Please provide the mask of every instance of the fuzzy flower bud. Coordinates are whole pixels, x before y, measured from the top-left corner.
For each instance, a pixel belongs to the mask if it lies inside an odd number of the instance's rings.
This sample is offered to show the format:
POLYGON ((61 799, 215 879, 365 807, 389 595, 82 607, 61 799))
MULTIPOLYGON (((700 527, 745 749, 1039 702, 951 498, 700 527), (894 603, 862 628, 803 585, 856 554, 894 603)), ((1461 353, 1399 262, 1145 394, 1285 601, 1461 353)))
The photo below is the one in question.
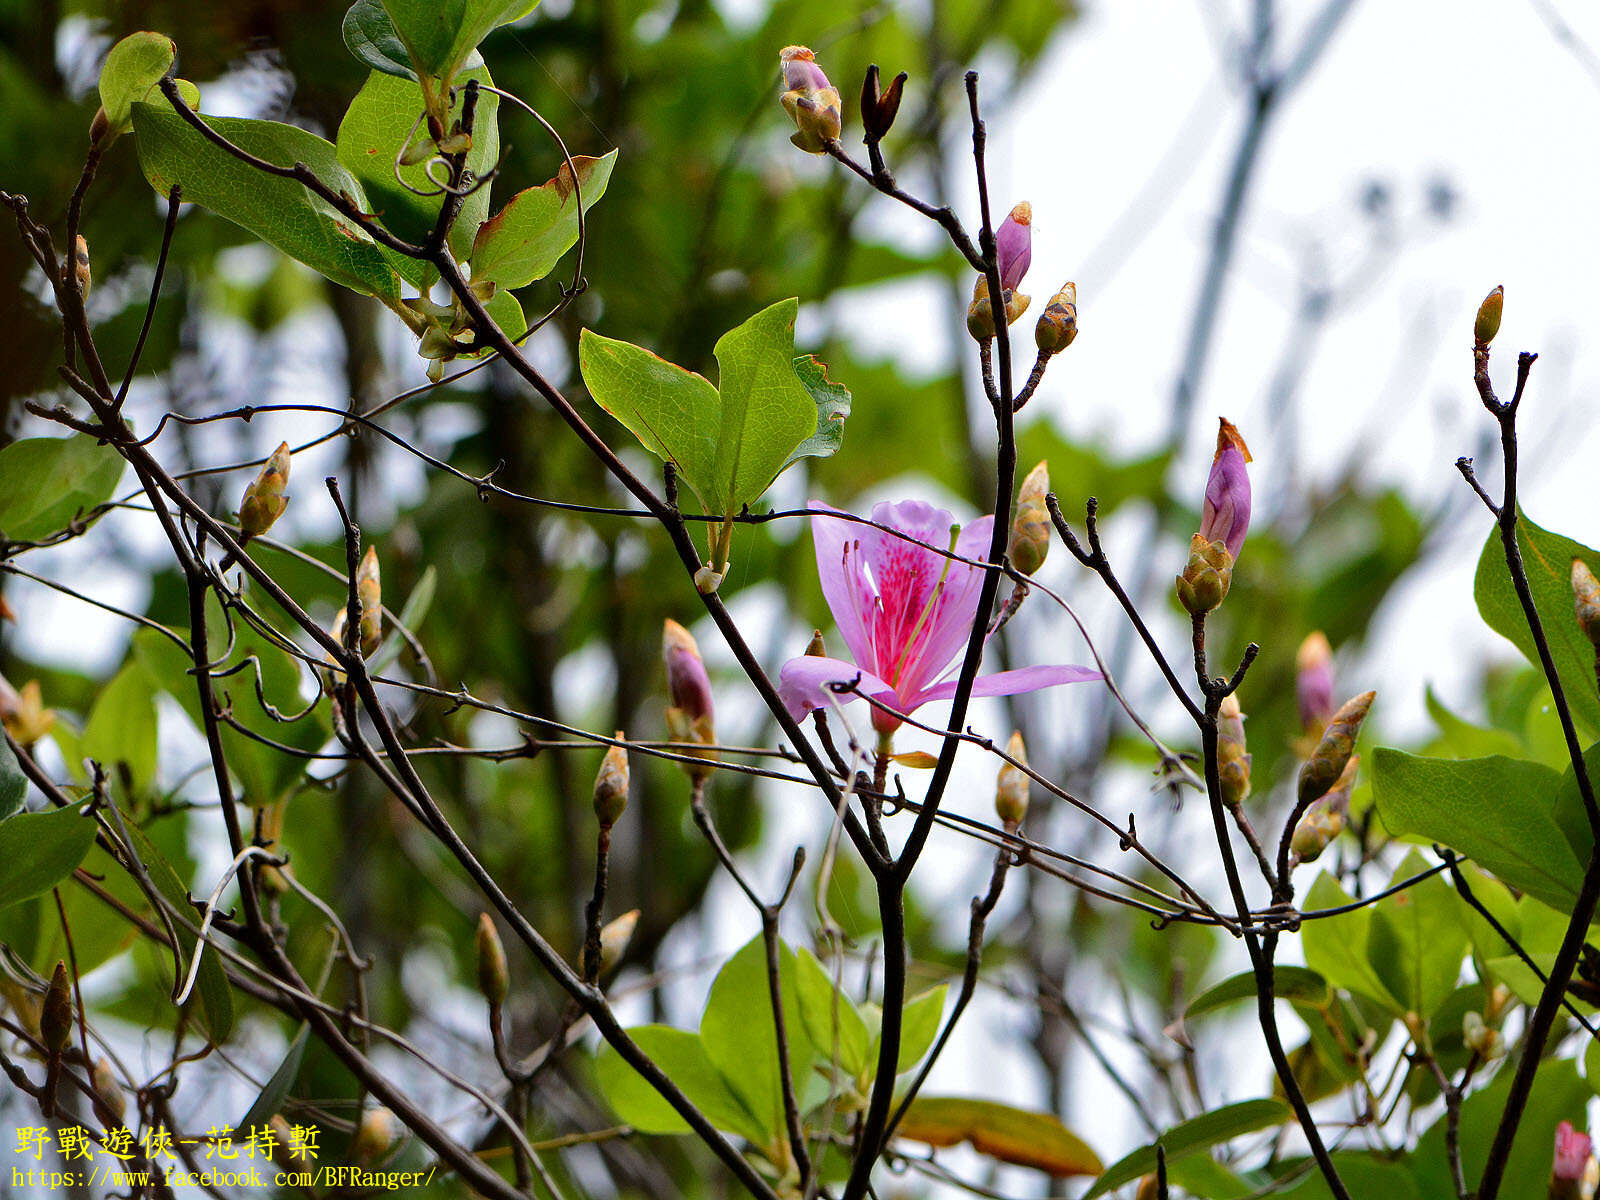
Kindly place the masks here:
POLYGON ((1497 286, 1485 298, 1480 305, 1475 318, 1474 331, 1475 342, 1479 345, 1486 346, 1494 339, 1500 327, 1503 307, 1503 286, 1497 286))
MULTIPOLYGON (((995 337, 996 327, 987 278, 980 275, 975 282, 973 296, 967 314, 967 325, 970 335, 980 342, 995 337)), ((1031 297, 1008 288, 1004 292, 1006 325, 1013 324, 1027 309, 1031 302, 1031 297)))
POLYGON ((1600 654, 1600 581, 1582 559, 1574 558, 1571 569, 1571 582, 1575 600, 1575 610, 1577 621, 1584 634, 1600 654))
POLYGON ((126 1096, 115 1075, 108 1059, 101 1057, 96 1060, 91 1071, 91 1082, 94 1093, 97 1112, 101 1113, 102 1119, 107 1126, 116 1126, 122 1124, 126 1111, 126 1096))
POLYGON ((1569 1121, 1562 1121, 1557 1126, 1554 1142, 1554 1151, 1548 1193, 1551 1200, 1577 1200, 1581 1193, 1581 1184, 1589 1162, 1592 1146, 1590 1135, 1577 1131, 1569 1121))
POLYGON ((1246 466, 1251 460, 1249 450, 1235 427, 1224 418, 1220 420, 1216 450, 1205 493, 1200 533, 1206 542, 1222 541, 1231 556, 1235 561, 1241 552, 1251 515, 1251 490, 1246 466))
POLYGON ((1351 758, 1357 737, 1375 698, 1375 692, 1369 690, 1346 702, 1332 717, 1311 756, 1302 767, 1298 783, 1298 798, 1301 805, 1307 805, 1321 798, 1339 783, 1351 758))
POLYGON ((40 1037, 47 1050, 54 1054, 60 1054, 69 1044, 73 1023, 73 1009, 70 978, 64 961, 58 960, 44 996, 40 1017, 40 1037))
POLYGON ((1463 1043, 1467 1049, 1488 1063, 1504 1056, 1506 1049, 1504 1039, 1501 1033, 1487 1024, 1482 1015, 1476 1012, 1468 1012, 1463 1019, 1463 1043))
POLYGON ((1063 350, 1073 342, 1077 334, 1077 298, 1075 282, 1067 282, 1052 298, 1036 324, 1035 335, 1036 345, 1041 355, 1053 355, 1063 350))
POLYGON ((380 569, 375 546, 369 546, 360 563, 357 575, 357 591, 361 606, 360 635, 362 657, 370 657, 376 650, 382 638, 382 606, 380 569))
POLYGON ((1050 489, 1047 461, 1040 461, 1025 477, 1019 491, 1016 511, 1010 532, 1008 554, 1014 566, 1025 575, 1033 575, 1045 561, 1050 546, 1051 522, 1046 505, 1046 497, 1050 489))
POLYGON ((287 442, 281 442, 271 455, 254 481, 248 485, 240 505, 239 518, 244 538, 249 539, 265 533, 285 511, 289 499, 284 493, 290 470, 290 450, 287 442))
MULTIPOLYGON (((995 807, 1003 826, 1009 832, 1014 831, 1025 819, 1028 807, 1030 778, 1021 766, 1006 761, 1000 768, 997 777, 995 807)), ((1007 754, 1024 767, 1027 762, 1025 746, 1021 733, 1014 730, 1007 745, 1007 754)))
POLYGON ((1031 263, 1031 204, 1025 201, 1017 204, 1001 224, 995 235, 997 260, 1000 272, 1002 286, 1008 293, 1018 288, 1031 263))
MULTIPOLYGON (((667 618, 663 631, 663 654, 666 667, 669 701, 667 720, 669 731, 674 741, 710 746, 715 744, 714 715, 710 682, 693 636, 679 623, 667 618)), ((710 773, 709 765, 684 765, 693 780, 705 779, 710 773)), ((715 756, 707 751, 699 756, 708 760, 715 756)))
POLYGON ((1332 650, 1326 635, 1320 631, 1315 631, 1304 639, 1297 653, 1296 695, 1302 728, 1308 733, 1319 734, 1333 712, 1333 693, 1332 650))
POLYGON ((392 1147, 400 1131, 399 1121, 388 1108, 379 1106, 362 1113, 349 1153, 357 1164, 377 1161, 392 1147))
POLYGON ((1291 849, 1298 864, 1314 861, 1343 830, 1348 818, 1349 803, 1360 757, 1351 754, 1339 779, 1331 789, 1307 808, 1297 825, 1291 839, 1291 849))
POLYGON ((780 56, 784 90, 780 98, 783 108, 796 123, 797 131, 791 138, 793 144, 805 151, 817 154, 826 153, 827 144, 839 138, 842 126, 842 103, 839 94, 815 60, 813 52, 808 47, 793 45, 781 49, 780 56))
POLYGON ((479 990, 491 1006, 497 1008, 503 1004, 509 989, 509 978, 506 954, 493 921, 488 912, 480 913, 476 931, 477 977, 479 990))
POLYGON ((600 933, 601 955, 601 969, 602 973, 610 970, 620 961, 630 942, 640 917, 640 910, 634 909, 616 918, 602 927, 600 933))
POLYGON ((1223 802, 1235 810, 1249 796, 1252 756, 1247 752, 1244 718, 1236 693, 1230 693, 1220 704, 1218 726, 1218 760, 1223 802))
POLYGON ((826 657, 827 653, 824 639, 820 630, 814 630, 812 638, 808 644, 805 655, 815 657, 826 657))
POLYGON ((1183 573, 1177 577, 1177 592, 1181 603, 1191 615, 1197 615, 1214 610, 1226 596, 1231 585, 1233 558, 1222 541, 1207 542, 1201 533, 1192 536, 1189 561, 1183 573))
POLYGON ((863 82, 860 111, 863 125, 868 140, 874 142, 881 140, 889 131, 897 115, 901 100, 903 87, 908 77, 903 70, 894 78, 886 89, 880 91, 880 76, 877 64, 870 64, 863 82))
MULTIPOLYGON (((604 757, 594 783, 593 800, 595 814, 602 830, 610 830, 627 808, 630 774, 627 753, 623 744, 610 746, 604 757)), ((623 739, 622 730, 616 734, 619 744, 623 739)))
POLYGON ((86 241, 82 234, 78 234, 75 241, 73 257, 74 276, 81 301, 87 301, 92 283, 91 265, 86 241))

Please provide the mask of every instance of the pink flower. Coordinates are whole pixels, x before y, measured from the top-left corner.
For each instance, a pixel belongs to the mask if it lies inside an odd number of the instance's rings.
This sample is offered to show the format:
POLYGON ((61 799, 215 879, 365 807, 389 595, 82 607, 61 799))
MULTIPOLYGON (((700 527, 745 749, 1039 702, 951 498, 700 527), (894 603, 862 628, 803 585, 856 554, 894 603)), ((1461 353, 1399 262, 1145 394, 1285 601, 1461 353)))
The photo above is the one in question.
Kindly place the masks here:
POLYGON ((1006 291, 1016 291, 1031 264, 1031 204, 1022 201, 1014 207, 996 231, 997 260, 1003 287, 1006 291))
POLYGON ((1224 418, 1220 422, 1216 452, 1206 488, 1200 532, 1206 542, 1223 541, 1233 558, 1237 559, 1246 536, 1251 514, 1251 491, 1246 465, 1251 459, 1248 449, 1235 427, 1224 418))
MULTIPOLYGON (((873 520, 906 536, 825 515, 811 518, 822 590, 855 662, 809 655, 791 659, 780 670, 779 695, 794 718, 829 705, 829 684, 858 682, 859 692, 906 715, 927 703, 955 695, 957 680, 946 678, 967 644, 977 609, 984 571, 950 559, 933 547, 950 547, 954 523, 949 512, 919 501, 877 504, 872 513, 873 520)), ((1100 679, 1099 672, 1077 665, 1027 667, 978 677, 972 692, 975 696, 1020 694, 1059 684, 1100 679)), ((969 523, 955 538, 954 552, 969 560, 985 560, 992 536, 993 516, 986 516, 969 523)), ((875 708, 871 723, 881 733, 891 733, 900 719, 875 708)), ((839 511, 814 502, 810 507, 820 514, 839 511)))
POLYGON ((1583 1178, 1591 1151, 1592 1142, 1588 1134, 1577 1132, 1570 1122, 1564 1120, 1558 1124, 1555 1135, 1554 1154, 1551 1172, 1551 1196, 1578 1196, 1577 1185, 1583 1178))
POLYGON ((1306 730, 1319 729, 1325 725, 1334 711, 1334 684, 1331 646, 1325 634, 1316 630, 1303 641, 1297 653, 1296 695, 1302 727, 1306 730))

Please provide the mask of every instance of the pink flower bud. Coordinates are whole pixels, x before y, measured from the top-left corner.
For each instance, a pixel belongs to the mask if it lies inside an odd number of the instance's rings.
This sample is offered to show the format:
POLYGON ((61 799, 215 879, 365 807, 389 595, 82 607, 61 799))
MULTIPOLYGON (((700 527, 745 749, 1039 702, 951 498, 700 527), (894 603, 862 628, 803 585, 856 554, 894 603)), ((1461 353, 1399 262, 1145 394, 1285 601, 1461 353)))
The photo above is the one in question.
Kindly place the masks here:
POLYGON ((1583 1178, 1591 1152, 1592 1143, 1589 1135, 1577 1131, 1570 1122, 1562 1121, 1556 1128, 1549 1194, 1553 1197, 1579 1196, 1578 1186, 1583 1178))
POLYGON ((1216 453, 1206 487, 1200 533, 1206 542, 1223 541, 1233 559, 1237 559, 1246 536, 1251 512, 1251 493, 1246 464, 1252 460, 1248 449, 1235 427, 1223 417, 1220 422, 1216 453))
POLYGON ((690 721, 711 718, 713 710, 712 694, 708 676, 693 636, 678 622, 668 619, 664 622, 663 651, 666 666, 670 704, 684 713, 690 721))
POLYGON ((1031 204, 1022 201, 1013 208, 996 233, 997 258, 1003 290, 1016 291, 1031 264, 1031 204))
POLYGON ((1302 729, 1319 733, 1333 713, 1334 707, 1332 653, 1328 638, 1320 631, 1315 631, 1304 640, 1297 653, 1296 691, 1302 729))
POLYGON ((808 47, 793 45, 784 48, 779 52, 785 90, 800 90, 808 93, 831 87, 831 83, 825 73, 816 62, 813 51, 808 47))

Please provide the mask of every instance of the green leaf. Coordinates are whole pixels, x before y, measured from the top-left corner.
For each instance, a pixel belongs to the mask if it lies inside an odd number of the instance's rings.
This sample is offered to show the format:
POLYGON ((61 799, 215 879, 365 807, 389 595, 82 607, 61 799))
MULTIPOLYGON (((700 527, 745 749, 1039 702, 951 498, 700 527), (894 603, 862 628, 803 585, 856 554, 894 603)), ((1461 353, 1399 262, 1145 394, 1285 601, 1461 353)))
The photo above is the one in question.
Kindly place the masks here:
POLYGON ((245 1114, 236 1124, 236 1129, 251 1129, 266 1122, 280 1112, 284 1101, 299 1074, 309 1038, 310 1028, 308 1023, 302 1023, 288 1047, 283 1059, 245 1114))
MULTIPOLYGON (((408 596, 397 618, 397 624, 415 635, 431 606, 436 591, 438 571, 431 563, 426 567, 408 596)), ((386 639, 378 653, 369 663, 369 670, 373 675, 381 674, 398 659, 408 643, 398 635, 386 639)))
MULTIPOLYGON (((1227 1105, 1183 1122, 1169 1130, 1159 1139, 1169 1163, 1245 1134, 1280 1125, 1292 1117, 1288 1104, 1272 1099, 1257 1099, 1227 1105)), ((1134 1151, 1108 1168, 1083 1199, 1090 1200, 1154 1170, 1157 1163, 1155 1142, 1134 1151)))
POLYGON ((843 446, 844 422, 851 414, 852 396, 848 388, 827 378, 827 366, 813 355, 801 355, 794 360, 795 372, 817 406, 817 429, 791 453, 780 471, 801 457, 830 457, 843 446))
MULTIPOLYGON (((782 1092, 764 940, 758 935, 725 962, 712 984, 700 1028, 700 1038, 710 1062, 723 1074, 764 1133, 757 1143, 765 1146, 781 1135, 784 1125, 782 1092)), ((802 1012, 795 985, 794 956, 786 945, 780 945, 780 994, 785 1012, 790 1066, 797 1086, 808 1075, 815 1053, 806 1034, 804 1021, 794 1017, 802 1012)))
POLYGON ((380 0, 355 0, 342 21, 342 34, 346 46, 356 58, 374 70, 415 81, 416 75, 409 62, 408 54, 380 0))
MULTIPOLYGON (((1301 927, 1302 948, 1306 965, 1333 986, 1368 997, 1389 1012, 1400 1014, 1405 1011, 1379 978, 1369 960, 1369 944, 1372 915, 1370 908, 1362 907, 1333 916, 1307 919, 1301 927)), ((1305 911, 1339 908, 1353 901, 1331 876, 1324 872, 1319 874, 1306 896, 1305 911)))
POLYGON ((1261 1185, 1247 1180, 1207 1155, 1193 1154, 1168 1164, 1168 1181, 1196 1197, 1201 1197, 1205 1200, 1241 1200, 1258 1195, 1261 1185))
MULTIPOLYGON (((769 1134, 749 1113, 709 1057, 700 1036, 659 1024, 628 1029, 627 1033, 717 1128, 763 1145, 769 1134)), ((595 1067, 598 1086, 620 1120, 644 1132, 670 1134, 691 1132, 689 1126, 671 1105, 608 1044, 598 1054, 595 1067)))
POLYGON ((919 1096, 913 1100, 896 1131, 897 1137, 938 1147, 968 1142, 981 1154, 1005 1163, 1037 1169, 1056 1177, 1064 1177, 1099 1174, 1103 1167, 1095 1153, 1054 1115, 1025 1110, 992 1101, 959 1097, 919 1096))
MULTIPOLYGON (((399 301, 401 277, 371 236, 297 181, 263 173, 210 142, 166 104, 135 103, 133 117, 142 168, 151 186, 164 197, 174 184, 182 184, 182 200, 200 204, 344 286, 393 304, 399 301)), ((206 117, 202 120, 241 149, 281 167, 304 163, 332 190, 345 193, 365 212, 370 208, 360 183, 339 162, 334 145, 298 127, 270 121, 206 117)))
MULTIPOLYGON (((436 224, 444 197, 438 185, 428 175, 425 163, 399 167, 397 181, 396 160, 410 139, 427 139, 427 125, 418 121, 423 112, 423 96, 416 82, 374 69, 348 108, 337 132, 337 159, 363 185, 369 204, 389 231, 416 244, 426 239, 436 224)), ((480 179, 495 166, 499 158, 498 95, 487 91, 479 93, 471 146, 466 155, 466 166, 480 179)), ((465 198, 448 240, 453 253, 462 260, 469 254, 474 235, 489 213, 490 190, 487 185, 475 189, 465 198)), ((492 85, 490 73, 482 66, 463 72, 462 81, 475 80, 492 85)), ((463 93, 458 92, 452 117, 459 116, 463 93)))
MULTIPOLYGON (((1328 984, 1316 971, 1294 965, 1279 965, 1274 970, 1274 992, 1277 999, 1304 1002, 1320 1007, 1328 1002, 1330 995, 1328 984)), ((1208 988, 1190 1002, 1184 1013, 1186 1021, 1242 1000, 1255 998, 1257 993, 1255 972, 1245 971, 1230 977, 1208 988)))
POLYGON ((126 464, 114 450, 81 433, 64 438, 43 437, 18 440, 0 450, 0 528, 8 538, 18 541, 41 540, 67 527, 71 522, 112 498, 126 464))
POLYGON ((118 41, 108 52, 99 77, 99 94, 112 134, 121 134, 132 128, 131 107, 134 102, 144 100, 173 66, 176 55, 176 44, 164 34, 143 31, 134 33, 118 41))
MULTIPOLYGON (((1540 527, 1518 512, 1517 539, 1532 596, 1574 719, 1592 736, 1600 735, 1600 694, 1595 685, 1595 650, 1576 622, 1571 584, 1571 566, 1574 558, 1582 558, 1592 570, 1600 570, 1600 553, 1582 544, 1540 527)), ((1498 528, 1490 533, 1478 562, 1473 591, 1481 616, 1490 627, 1513 642, 1537 668, 1540 664, 1533 638, 1507 568, 1498 528)))
MULTIPOLYGON (((216 951, 208 948, 201 958, 195 987, 212 1041, 219 1044, 225 1041, 233 1026, 234 1014, 231 993, 216 951)), ((132 846, 146 869, 154 886, 174 911, 198 923, 198 914, 190 898, 187 884, 180 878, 143 829, 129 822, 127 827, 132 846)), ((197 940, 183 923, 173 921, 182 951, 183 970, 187 970, 192 959, 197 940)))
POLYGON ((836 1046, 839 1065, 844 1075, 854 1078, 866 1075, 872 1069, 872 1036, 854 1002, 835 986, 829 973, 810 951, 803 948, 796 953, 796 985, 801 1015, 809 1039, 818 1050, 820 1064, 825 1071, 834 1060, 836 1046))
POLYGON ((83 860, 94 841, 97 826, 93 820, 84 817, 81 805, 35 813, 20 813, 0 824, 0 909, 43 893, 65 880, 83 860))
MULTIPOLYGON (((478 228, 470 252, 473 280, 493 280, 500 288, 519 288, 548 275, 562 256, 576 244, 578 236, 578 204, 568 166, 564 161, 557 175, 546 183, 517 192, 496 215, 478 228)), ((618 152, 614 150, 601 157, 573 156, 584 214, 604 195, 618 152)))
POLYGON ((27 792, 28 782, 8 741, 0 740, 0 823, 21 810, 27 792))
POLYGON ((394 31, 405 48, 412 63, 418 70, 448 82, 486 35, 497 26, 517 20, 536 8, 538 0, 383 0, 383 6, 391 20, 394 31))
MULTIPOLYGON (((901 1040, 897 1060, 896 1073, 903 1073, 915 1066, 930 1049, 939 1030, 949 986, 941 984, 907 1001, 903 1007, 901 1040)), ((874 1061, 877 1053, 876 1042, 873 1049, 874 1061)))
POLYGON ((115 780, 119 768, 126 770, 135 796, 146 793, 154 782, 158 757, 158 728, 154 695, 147 676, 137 665, 129 663, 101 691, 90 712, 83 735, 82 753, 101 763, 115 780))
MULTIPOLYGON (((1423 1200, 1409 1164, 1371 1154, 1343 1151, 1332 1155, 1336 1167, 1351 1196, 1389 1200, 1423 1200)), ((1301 1159, 1282 1164, 1283 1169, 1295 1171, 1298 1182, 1281 1190, 1274 1190, 1269 1194, 1276 1200, 1331 1200, 1332 1193, 1313 1159, 1301 1159)), ((1440 1194, 1429 1193, 1426 1200, 1454 1200, 1454 1189, 1440 1194)))
MULTIPOLYGON (((1470 940, 1458 897, 1439 875, 1433 875, 1383 899, 1374 906, 1370 930, 1369 959, 1386 988, 1411 1011, 1428 1020, 1453 993, 1470 940)), ((1390 882, 1392 886, 1428 869, 1428 864, 1419 851, 1412 850, 1398 866, 1390 882)))
POLYGON ((1496 756, 1480 759, 1452 760, 1422 758, 1389 748, 1379 748, 1374 755, 1373 797, 1384 825, 1395 836, 1414 835, 1449 846, 1507 883, 1558 908, 1572 909, 1582 881, 1583 867, 1554 815, 1561 779, 1554 770, 1539 763, 1496 756))

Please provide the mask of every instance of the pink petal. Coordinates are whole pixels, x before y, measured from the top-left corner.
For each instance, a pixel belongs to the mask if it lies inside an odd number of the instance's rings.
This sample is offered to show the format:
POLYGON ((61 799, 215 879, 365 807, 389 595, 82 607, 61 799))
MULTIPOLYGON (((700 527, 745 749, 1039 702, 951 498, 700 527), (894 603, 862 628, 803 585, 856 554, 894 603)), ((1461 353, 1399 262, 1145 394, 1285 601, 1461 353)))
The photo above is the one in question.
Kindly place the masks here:
MULTIPOLYGON (((1096 669, 1075 665, 1027 667, 980 676, 976 679, 971 695, 976 696, 993 696, 1023 694, 1062 684, 1100 680, 1103 676, 1096 669)), ((951 679, 932 686, 916 694, 904 710, 909 712, 924 704, 953 697, 957 690, 959 680, 951 679)))
MULTIPOLYGON (((846 644, 855 659, 869 666, 875 662, 870 631, 877 605, 873 589, 863 569, 863 562, 870 561, 872 548, 881 535, 879 531, 863 524, 819 515, 811 519, 818 573, 824 596, 846 644)), ((813 500, 808 507, 819 514, 839 512, 829 506, 813 500)))
POLYGON ((838 694, 830 692, 828 684, 858 682, 859 691, 895 708, 900 708, 893 689, 876 675, 851 663, 832 658, 806 655, 789 660, 780 669, 778 688, 779 697, 792 717, 797 720, 816 709, 830 709, 834 702, 849 703, 860 697, 852 693, 838 694))

